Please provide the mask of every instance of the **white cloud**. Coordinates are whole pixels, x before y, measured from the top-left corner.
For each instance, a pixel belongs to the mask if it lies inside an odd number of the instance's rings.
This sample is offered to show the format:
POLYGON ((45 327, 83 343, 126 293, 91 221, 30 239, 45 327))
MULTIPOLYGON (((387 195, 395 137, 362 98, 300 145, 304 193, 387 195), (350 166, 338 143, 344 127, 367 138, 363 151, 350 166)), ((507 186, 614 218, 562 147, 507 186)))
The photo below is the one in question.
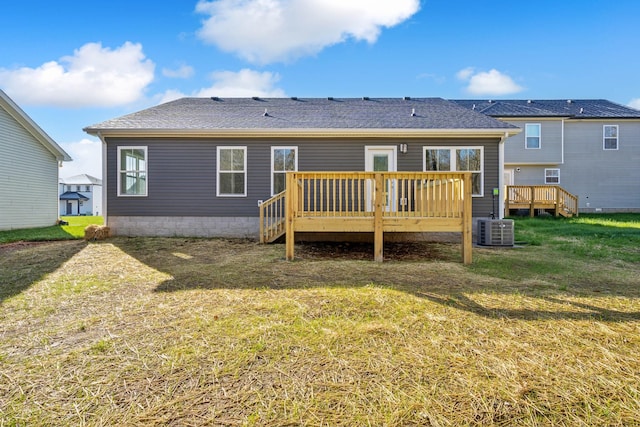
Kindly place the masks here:
POLYGON ((162 73, 165 77, 174 78, 180 78, 185 79, 191 77, 194 73, 194 69, 190 66, 186 65, 182 65, 176 69, 171 69, 163 68, 162 73))
POLYGON ((73 55, 63 57, 58 61, 47 62, 36 68, 0 69, 0 84, 18 102, 24 105, 39 105, 63 107, 110 107, 128 104, 141 98, 145 89, 154 78, 154 63, 150 60, 146 59, 140 44, 127 42, 114 50, 97 43, 88 43, 74 51, 73 55))
POLYGON ((206 42, 216 45, 223 51, 236 53, 241 57, 251 62, 263 64, 279 61, 286 61, 309 55, 315 54, 328 46, 343 42, 349 38, 375 43, 383 27, 392 27, 406 20, 418 11, 420 6, 419 0, 243 0, 216 0, 212 1, 200 0, 196 7, 196 11, 209 16, 204 22, 198 34, 206 42))
POLYGON ((101 142, 96 139, 90 139, 86 138, 77 142, 67 143, 60 143, 61 147, 72 157, 73 161, 69 162, 63 162, 63 167, 59 170, 60 177, 65 178, 81 174, 86 174, 102 179, 102 149, 101 142))
POLYGON ((166 102, 186 96, 203 97, 217 96, 220 97, 250 97, 254 96, 265 97, 282 97, 286 96, 285 91, 275 86, 280 78, 277 73, 267 72, 260 72, 249 69, 243 69, 237 72, 231 71, 217 71, 210 74, 214 82, 211 86, 192 92, 190 96, 175 90, 167 90, 161 97, 160 102, 166 102))
POLYGON ((474 95, 506 95, 521 92, 524 88, 515 83, 511 77, 495 69, 485 72, 476 72, 473 68, 469 67, 459 71, 456 75, 458 79, 468 82, 466 91, 474 95))
POLYGON ((456 75, 457 78, 461 80, 467 80, 473 75, 474 69, 473 67, 467 67, 467 68, 460 70, 456 75))
POLYGON ((640 110, 640 98, 635 98, 630 101, 628 105, 629 107, 640 110))

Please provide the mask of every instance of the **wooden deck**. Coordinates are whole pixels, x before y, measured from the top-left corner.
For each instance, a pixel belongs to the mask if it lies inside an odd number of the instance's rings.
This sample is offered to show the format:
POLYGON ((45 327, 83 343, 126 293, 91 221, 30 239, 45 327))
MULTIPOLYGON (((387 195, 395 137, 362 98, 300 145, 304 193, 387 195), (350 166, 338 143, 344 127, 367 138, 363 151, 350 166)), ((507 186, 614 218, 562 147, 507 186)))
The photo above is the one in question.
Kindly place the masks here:
POLYGON ((505 216, 509 216, 514 210, 528 210, 531 217, 534 217, 536 211, 544 211, 551 212, 556 216, 561 216, 570 217, 578 215, 578 197, 570 193, 561 187, 556 185, 540 185, 528 186, 512 185, 507 187, 505 202, 505 216))
POLYGON ((383 261, 384 232, 460 232, 462 236, 462 259, 467 265, 472 259, 472 217, 471 174, 467 172, 445 173, 417 172, 287 172, 286 190, 263 203, 260 208, 260 242, 271 242, 282 235, 286 235, 286 258, 291 261, 294 257, 295 232, 320 232, 325 233, 348 232, 365 232, 374 234, 374 260, 383 261))

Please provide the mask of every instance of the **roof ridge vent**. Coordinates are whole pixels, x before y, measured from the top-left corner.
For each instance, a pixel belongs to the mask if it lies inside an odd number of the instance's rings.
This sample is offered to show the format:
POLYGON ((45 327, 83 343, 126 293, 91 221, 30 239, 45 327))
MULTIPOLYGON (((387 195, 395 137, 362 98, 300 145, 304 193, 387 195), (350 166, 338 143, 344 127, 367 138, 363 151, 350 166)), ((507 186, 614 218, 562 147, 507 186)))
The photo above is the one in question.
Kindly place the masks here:
POLYGON ((295 101, 298 100, 298 97, 294 96, 293 95, 290 99, 295 101))
POLYGON ((220 98, 217 96, 213 96, 212 95, 211 100, 216 101, 220 101, 220 98))
POLYGON ((260 97, 256 96, 253 96, 252 99, 257 101, 260 100, 260 97))
POLYGON ((330 96, 326 98, 328 99, 326 100, 333 101, 334 99, 334 97, 330 96))
POLYGON ((411 100, 411 97, 409 96, 405 96, 404 95, 403 100, 411 100))
POLYGON ((370 100, 370 97, 366 96, 363 96, 362 99, 363 100, 367 101, 370 100))

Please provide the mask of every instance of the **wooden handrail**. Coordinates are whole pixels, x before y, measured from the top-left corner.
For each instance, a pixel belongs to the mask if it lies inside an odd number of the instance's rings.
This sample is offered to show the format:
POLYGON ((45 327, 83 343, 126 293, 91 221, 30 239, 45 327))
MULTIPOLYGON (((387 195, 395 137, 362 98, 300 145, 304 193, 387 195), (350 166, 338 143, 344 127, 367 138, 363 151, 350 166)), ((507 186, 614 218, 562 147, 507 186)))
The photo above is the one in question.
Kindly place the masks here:
POLYGON ((280 236, 284 233, 286 208, 285 203, 285 190, 260 204, 259 208, 260 216, 260 242, 263 243, 270 242, 280 236))

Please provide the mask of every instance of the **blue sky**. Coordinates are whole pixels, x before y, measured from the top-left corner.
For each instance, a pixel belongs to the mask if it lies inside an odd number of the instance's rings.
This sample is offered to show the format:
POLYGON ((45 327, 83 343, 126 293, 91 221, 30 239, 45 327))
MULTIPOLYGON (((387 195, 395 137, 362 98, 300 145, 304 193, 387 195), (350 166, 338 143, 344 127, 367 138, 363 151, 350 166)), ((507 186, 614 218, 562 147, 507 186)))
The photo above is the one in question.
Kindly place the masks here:
POLYGON ((84 172, 101 178, 99 141, 81 131, 86 126, 182 96, 414 97, 473 98, 487 99, 602 98, 640 109, 640 2, 636 0, 527 1, 401 0, 180 0, 40 1, 3 3, 3 23, 0 30, 0 87, 76 160, 61 169, 62 178, 84 172))

